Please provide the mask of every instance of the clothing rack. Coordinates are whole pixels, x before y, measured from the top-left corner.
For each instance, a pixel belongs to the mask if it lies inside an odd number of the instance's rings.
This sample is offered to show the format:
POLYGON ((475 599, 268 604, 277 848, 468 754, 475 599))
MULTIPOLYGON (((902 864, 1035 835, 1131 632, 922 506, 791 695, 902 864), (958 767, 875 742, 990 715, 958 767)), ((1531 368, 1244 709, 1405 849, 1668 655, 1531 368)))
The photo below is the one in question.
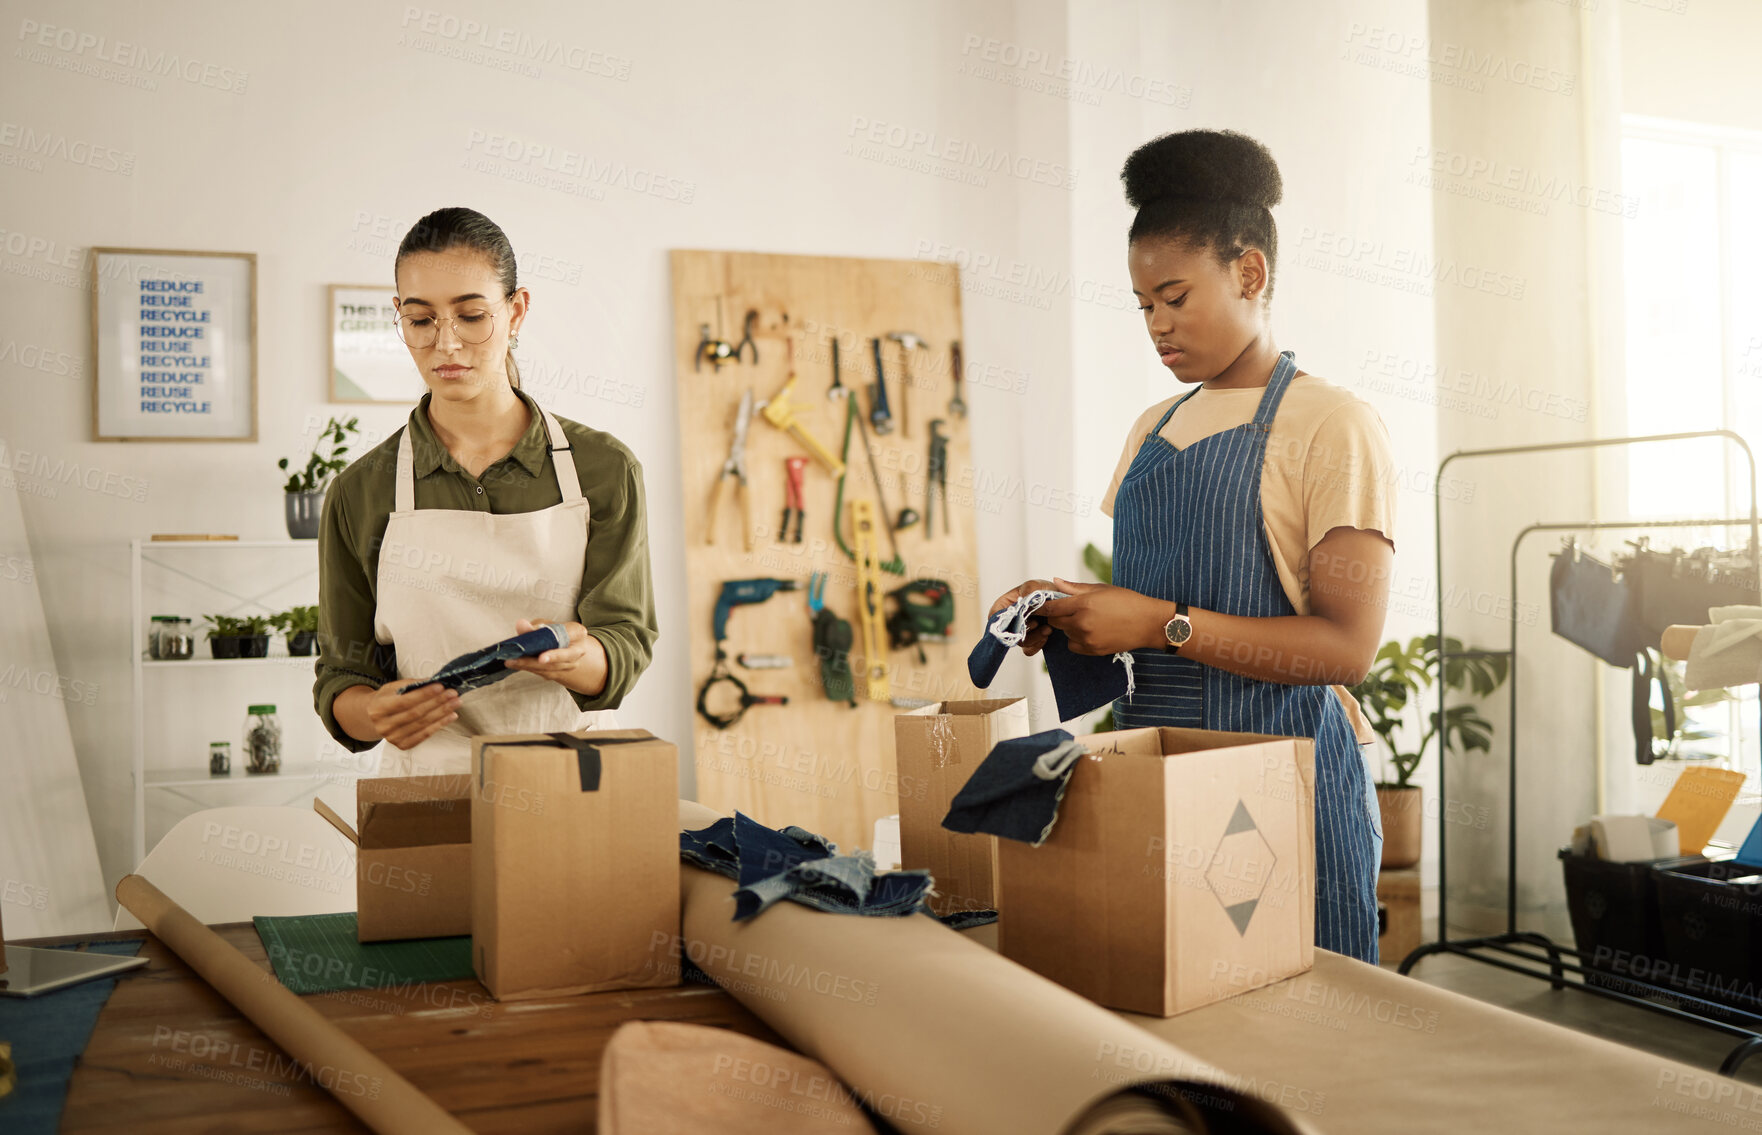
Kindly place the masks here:
MULTIPOLYGON (((1729 1076, 1750 1056, 1762 1050, 1762 1016, 1634 978, 1619 979, 1628 992, 1589 983, 1587 971, 1580 950, 1555 943, 1545 935, 1517 927, 1519 671, 1518 636, 1519 551, 1526 537, 1538 532, 1748 526, 1751 561, 1762 569, 1762 525, 1758 518, 1757 469, 1755 456, 1743 436, 1726 429, 1456 451, 1439 462, 1436 485, 1452 462, 1702 439, 1723 439, 1739 447, 1749 466, 1749 509, 1748 518, 1555 522, 1530 524, 1517 533, 1510 548, 1509 648, 1504 651, 1445 652, 1444 536, 1441 493, 1434 500, 1437 609, 1439 714, 1443 715, 1448 691, 1443 678, 1450 658, 1503 656, 1508 659, 1507 925, 1503 933, 1455 940, 1449 937, 1447 865, 1448 808, 1438 809, 1439 886, 1438 939, 1412 950, 1400 963, 1399 972, 1407 975, 1418 961, 1431 954, 1450 954, 1548 982, 1553 989, 1576 989, 1742 1038, 1721 1063, 1720 1072, 1729 1076), (1669 999, 1674 1005, 1648 999, 1648 995, 1669 999)), ((1440 736, 1439 794, 1445 796, 1449 753, 1440 736)), ((1762 583, 1759 579, 1758 603, 1762 603, 1762 583)))

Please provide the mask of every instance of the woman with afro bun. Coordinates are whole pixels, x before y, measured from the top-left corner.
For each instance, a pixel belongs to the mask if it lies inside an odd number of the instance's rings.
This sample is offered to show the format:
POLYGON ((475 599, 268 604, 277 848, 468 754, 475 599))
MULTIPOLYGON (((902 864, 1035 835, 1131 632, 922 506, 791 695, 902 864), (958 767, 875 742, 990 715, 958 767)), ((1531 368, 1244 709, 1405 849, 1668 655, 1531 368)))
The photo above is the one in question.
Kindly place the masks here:
POLYGON ((1132 153, 1122 172, 1127 200, 1138 210, 1128 238, 1128 266, 1147 330, 1162 363, 1186 390, 1147 409, 1132 426, 1103 509, 1115 521, 1113 584, 1031 580, 997 600, 995 612, 1036 588, 1070 593, 1039 608, 1040 624, 1022 645, 1034 654, 1057 627, 1077 653, 1133 652, 1134 689, 1113 706, 1118 727, 1179 726, 1315 739, 1316 943, 1367 962, 1377 962, 1376 880, 1383 841, 1378 806, 1360 744, 1373 739, 1345 687, 1363 680, 1381 642, 1393 555, 1394 508, 1389 437, 1376 411, 1349 391, 1296 368, 1293 351, 1277 349, 1268 320, 1278 241, 1271 211, 1283 193, 1277 165, 1263 144, 1236 132, 1195 130, 1161 136, 1132 153))

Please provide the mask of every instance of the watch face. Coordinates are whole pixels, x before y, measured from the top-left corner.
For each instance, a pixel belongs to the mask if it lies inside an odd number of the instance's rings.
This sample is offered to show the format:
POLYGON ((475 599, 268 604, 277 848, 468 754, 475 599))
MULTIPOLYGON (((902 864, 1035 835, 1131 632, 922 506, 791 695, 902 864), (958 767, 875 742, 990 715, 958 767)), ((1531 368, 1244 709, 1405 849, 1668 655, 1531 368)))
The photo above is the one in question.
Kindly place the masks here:
POLYGON ((1177 646, 1184 644, 1191 637, 1192 629, 1190 621, 1183 617, 1177 616, 1165 625, 1165 636, 1170 644, 1177 646))

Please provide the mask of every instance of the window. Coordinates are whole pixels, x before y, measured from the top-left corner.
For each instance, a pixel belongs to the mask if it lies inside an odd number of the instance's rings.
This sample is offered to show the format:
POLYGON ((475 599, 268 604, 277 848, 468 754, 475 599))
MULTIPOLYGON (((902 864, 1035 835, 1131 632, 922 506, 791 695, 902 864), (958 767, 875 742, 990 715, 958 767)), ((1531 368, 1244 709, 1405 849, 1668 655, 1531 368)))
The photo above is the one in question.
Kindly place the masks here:
MULTIPOLYGON (((1629 115, 1623 122, 1622 193, 1638 200, 1637 210, 1623 228, 1627 434, 1637 435, 1726 428, 1738 432, 1762 454, 1762 219, 1755 211, 1762 198, 1762 135, 1629 115)), ((1637 447, 1627 452, 1627 515, 1644 519, 1742 516, 1749 510, 1749 467, 1736 447, 1709 442, 1637 447)), ((1722 756, 1755 775, 1756 686, 1732 689, 1735 700, 1689 712, 1689 723, 1714 736, 1684 744, 1683 751, 1722 756)), ((1742 531, 1711 527, 1651 533, 1657 545, 1737 544, 1742 531)))

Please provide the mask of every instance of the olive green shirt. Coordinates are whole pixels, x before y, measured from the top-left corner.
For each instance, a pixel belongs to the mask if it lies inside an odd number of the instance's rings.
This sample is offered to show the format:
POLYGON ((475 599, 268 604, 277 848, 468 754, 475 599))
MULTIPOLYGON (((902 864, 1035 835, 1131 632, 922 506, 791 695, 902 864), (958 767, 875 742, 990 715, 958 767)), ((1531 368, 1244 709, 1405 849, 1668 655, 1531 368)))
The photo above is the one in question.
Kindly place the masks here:
MULTIPOLYGON (((378 744, 353 738, 336 722, 332 703, 343 690, 359 684, 376 689, 396 676, 395 645, 379 645, 374 635, 379 548, 394 504, 397 450, 404 428, 411 431, 415 508, 513 514, 549 508, 561 502, 543 415, 529 394, 514 391, 532 412, 528 430, 508 454, 473 479, 438 440, 427 415, 431 395, 425 394, 405 426, 337 474, 326 493, 319 536, 320 578, 318 646, 314 692, 316 710, 331 735, 348 750, 358 752, 378 744)), ((617 438, 559 416, 590 511, 589 538, 575 618, 604 645, 609 668, 604 691, 593 697, 570 691, 583 711, 616 708, 649 664, 657 631, 649 558, 644 490, 639 462, 617 438)))

